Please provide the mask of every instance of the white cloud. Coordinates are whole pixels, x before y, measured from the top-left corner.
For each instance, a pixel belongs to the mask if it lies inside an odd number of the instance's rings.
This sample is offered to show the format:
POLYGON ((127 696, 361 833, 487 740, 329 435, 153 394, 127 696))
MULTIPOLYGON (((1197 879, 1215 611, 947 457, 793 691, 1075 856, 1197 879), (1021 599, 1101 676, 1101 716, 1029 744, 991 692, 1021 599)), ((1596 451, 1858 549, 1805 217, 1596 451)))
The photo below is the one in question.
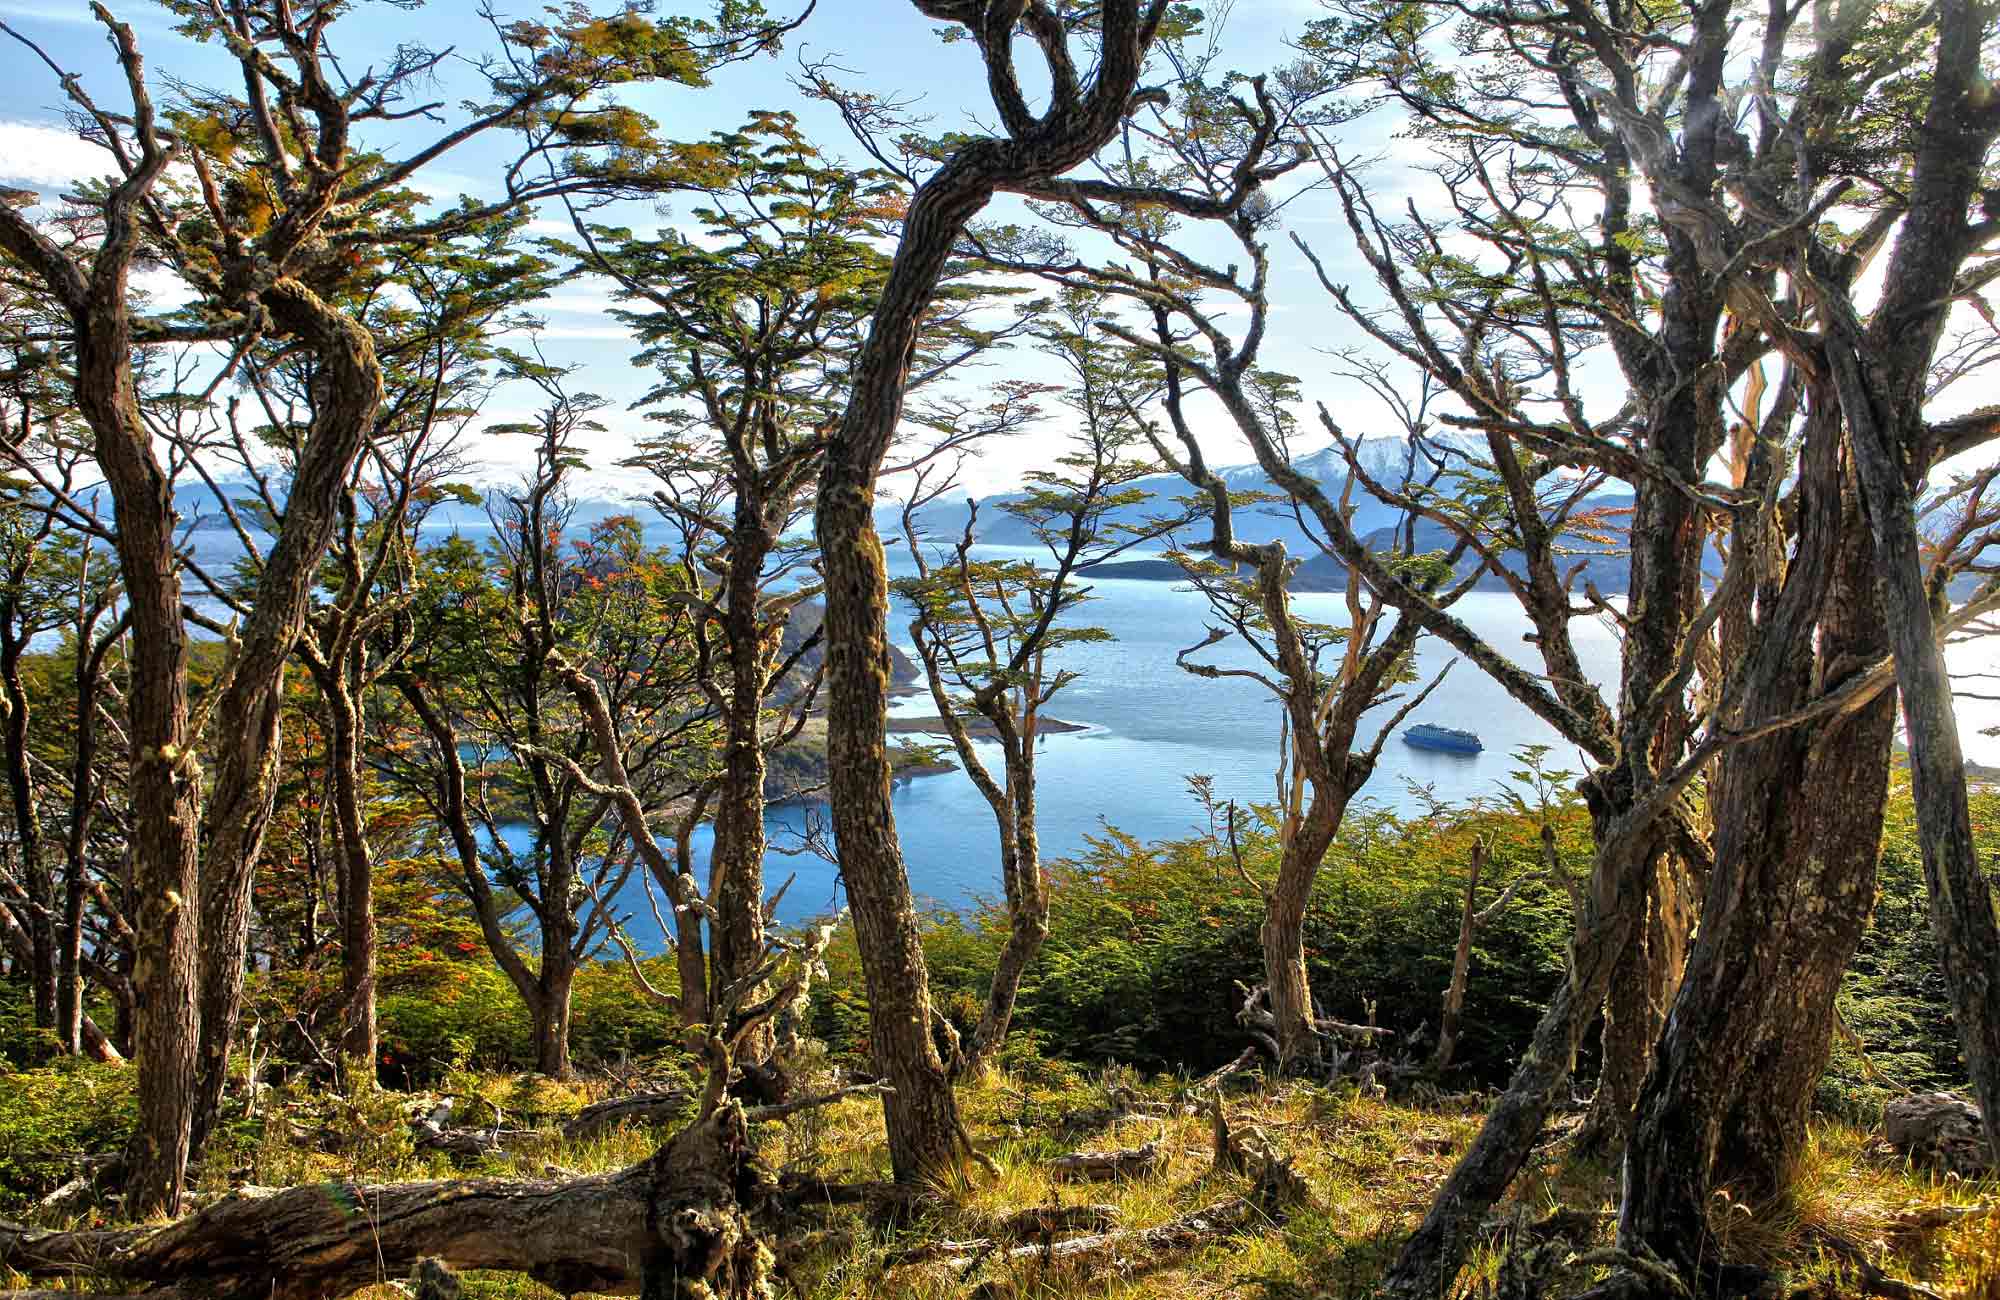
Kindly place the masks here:
POLYGON ((82 139, 67 128, 44 123, 0 119, 0 181, 54 192, 86 179, 116 175, 115 162, 105 150, 82 139))

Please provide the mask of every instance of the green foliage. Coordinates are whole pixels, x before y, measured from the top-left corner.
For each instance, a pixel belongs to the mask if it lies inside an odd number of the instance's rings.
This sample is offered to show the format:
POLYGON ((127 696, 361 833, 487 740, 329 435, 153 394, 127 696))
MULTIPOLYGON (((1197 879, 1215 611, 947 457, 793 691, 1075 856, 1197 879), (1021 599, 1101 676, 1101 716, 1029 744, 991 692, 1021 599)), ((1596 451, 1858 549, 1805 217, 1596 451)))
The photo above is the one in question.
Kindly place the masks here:
POLYGON ((10 1210, 54 1189, 74 1174, 71 1156, 122 1149, 136 1123, 134 1068, 63 1058, 41 1068, 0 1075, 0 1210, 10 1210))
POLYGON ((384 1078, 405 1087, 430 1083, 451 1069, 476 1064, 490 1069, 533 1064, 528 1013, 507 978, 488 961, 467 962, 463 977, 440 989, 387 993, 378 1001, 378 1028, 384 1078))
MULTIPOLYGON (((476 1068, 488 1070, 531 1069, 535 1060, 528 1015, 511 983, 483 956, 465 963, 450 981, 428 989, 387 993, 377 1006, 384 1078, 401 1086, 433 1086, 453 1069, 476 1068)), ((572 992, 571 1048, 579 1062, 614 1062, 675 1052, 682 1028, 674 1015, 647 1001, 621 963, 588 963, 579 970, 572 992)), ((670 957, 648 962, 648 974, 657 986, 673 986, 674 978, 670 957)))
MULTIPOLYGON (((1907 769, 1898 765, 1885 815, 1875 911, 1839 994, 1838 1009, 1851 1034, 1837 1034, 1832 1062, 1820 1083, 1817 1100, 1823 1108, 1871 1121, 1884 1103, 1905 1090, 1928 1091, 1963 1087, 1967 1076, 1931 922, 1907 769)), ((1974 834, 1981 859, 1990 860, 2000 851, 2000 794, 1989 788, 1974 788, 1970 801, 1974 834)))
POLYGON ((25 982, 0 982, 0 1065, 10 1069, 24 1069, 41 1065, 51 1060, 56 1054, 58 1043, 54 1031, 35 1025, 31 996, 25 982))
MULTIPOLYGON (((1227 844, 1213 834, 1150 845, 1109 828, 1078 859, 1050 865, 1050 934, 1022 989, 1014 1023, 1047 1055, 1083 1062, 1121 1061, 1149 1069, 1200 1071, 1228 1060, 1248 1041, 1234 1020, 1243 996, 1237 986, 1262 983, 1261 900, 1238 875, 1227 844)), ((1307 917, 1306 948, 1313 988, 1329 1014, 1347 1020, 1375 1019, 1402 1034, 1435 1024, 1450 973, 1471 839, 1481 835, 1491 842, 1482 900, 1542 863, 1538 819, 1492 811, 1406 819, 1364 808, 1351 814, 1320 875, 1307 917)), ((1567 896, 1546 881, 1533 881, 1477 936, 1458 1065, 1467 1081, 1492 1082, 1504 1077, 1562 971, 1571 918, 1567 896)), ((963 915, 941 913, 930 917, 924 941, 937 999, 948 1015, 960 999, 982 997, 1007 928, 1003 904, 989 901, 963 915)), ((814 1028, 837 1049, 865 1052, 858 965, 847 933, 829 956, 833 979, 815 995, 814 1028)), ((1246 871, 1265 878, 1275 872, 1278 846, 1267 814, 1240 839, 1246 871)), ((1553 809, 1561 857, 1579 866, 1589 858, 1588 821, 1574 808, 1553 809)))
MULTIPOLYGON (((611 1062, 676 1054, 683 1027, 677 1017, 646 998, 622 962, 607 961, 589 964, 579 971, 572 993, 573 1024, 571 1046, 581 1059, 611 1062)), ((648 978, 656 988, 677 988, 673 958, 665 955, 645 962, 648 978)))

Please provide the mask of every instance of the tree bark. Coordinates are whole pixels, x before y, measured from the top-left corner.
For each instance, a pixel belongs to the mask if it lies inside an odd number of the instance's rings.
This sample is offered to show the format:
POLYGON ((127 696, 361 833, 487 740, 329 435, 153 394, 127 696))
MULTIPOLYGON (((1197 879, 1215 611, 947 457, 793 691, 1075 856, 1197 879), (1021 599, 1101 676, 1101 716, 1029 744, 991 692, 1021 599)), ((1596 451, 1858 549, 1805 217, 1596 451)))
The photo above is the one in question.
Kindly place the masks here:
POLYGON ((207 822, 207 851, 201 879, 201 1063, 192 1134, 195 1152, 217 1119, 243 999, 255 869, 276 786, 280 716, 286 667, 304 627, 307 609, 356 457, 373 426, 383 393, 382 369, 367 331, 294 279, 272 284, 262 297, 276 324, 311 350, 324 369, 314 417, 286 497, 284 516, 263 568, 235 658, 233 677, 216 713, 224 723, 207 822))
POLYGON ((1882 300, 1864 332, 1843 295, 1813 285, 1828 321, 1825 352, 1847 421, 1889 627, 1909 749, 1911 777, 1932 922, 1968 1068, 1979 1097, 1996 1163, 2000 1163, 2000 925, 1996 925, 1993 893, 1979 865, 1971 828, 1964 764, 1950 679, 1934 625, 1946 597, 1925 583, 1914 496, 1937 456, 1922 419, 1932 363, 1966 258, 1988 238, 1969 225, 1968 210, 1985 178, 1984 165, 2000 127, 1981 60, 1991 20, 1986 10, 1961 0, 1948 0, 1940 5, 1936 65, 1912 179, 1910 206, 1888 268, 1882 300))
POLYGON ((1085 161, 1113 136, 1126 110, 1164 5, 1114 0, 1100 10, 1097 76, 1089 91, 1061 82, 1041 119, 1030 116, 1015 76, 1011 52, 1019 9, 997 9, 971 20, 1010 139, 978 138, 962 144, 913 196, 864 346, 856 357, 849 397, 822 466, 815 521, 824 570, 829 792, 843 877, 848 887, 871 1006, 871 1038, 878 1066, 895 1090, 884 1097, 890 1152, 898 1181, 912 1181, 954 1166, 961 1145, 955 1099, 931 1035, 932 1009, 919 932, 894 826, 884 722, 891 680, 886 631, 886 561, 873 516, 875 482, 900 420, 919 328, 963 231, 998 189, 1061 174, 1085 161))
POLYGON ((1265 914, 1259 931, 1279 1054, 1278 1069, 1319 1057, 1319 1036, 1304 949, 1304 924, 1314 879, 1344 815, 1345 798, 1331 798, 1316 788, 1304 814, 1283 845, 1279 873, 1265 898, 1265 914))
POLYGON ((332 667, 321 687, 330 714, 329 759, 332 775, 336 838, 340 857, 342 950, 342 1033, 339 1050, 344 1062, 358 1066, 357 1084, 374 1082, 377 1056, 376 985, 377 944, 372 861, 362 807, 360 711, 354 688, 359 675, 358 645, 332 667))
POLYGON ((988 994, 968 1057, 968 1068, 976 1071, 992 1060, 1007 1038, 1024 976, 1047 938, 1050 908, 1046 879, 1040 859, 1034 772, 1034 736, 1015 729, 1011 743, 1002 739, 1007 756, 1006 782, 1002 795, 1008 809, 1001 846, 1003 894, 1008 909, 1009 929, 996 963, 988 994))
POLYGON ((1434 1198, 1422 1224, 1405 1243, 1382 1288, 1390 1295, 1428 1298, 1447 1293, 1491 1205, 1503 1195, 1526 1162, 1556 1103, 1564 1097, 1578 1048, 1604 998, 1644 903, 1645 871, 1653 853, 1652 825, 1636 823, 1629 813, 1613 820, 1598 850, 1589 891, 1590 909, 1573 942, 1568 977, 1553 996, 1505 1092, 1493 1105, 1475 1139, 1434 1198))
MULTIPOLYGON (((753 973, 764 958, 765 759, 763 725, 770 660, 761 624, 762 604, 760 581, 769 546, 761 518, 739 511, 723 593, 730 689, 723 715, 725 747, 723 770, 716 794, 708 899, 716 914, 711 931, 709 989, 715 992, 753 973)), ((771 1031, 761 1025, 736 1049, 740 1060, 761 1061, 771 1053, 771 1031)))
MULTIPOLYGON (((58 976, 57 1023, 64 1050, 74 1054, 88 1047, 100 1059, 110 1045, 94 1024, 85 1030, 83 963, 83 919, 88 895, 87 856, 98 796, 97 699, 105 655, 121 632, 117 625, 103 638, 96 637, 96 611, 79 620, 74 662, 76 701, 74 752, 71 773, 71 810, 64 842, 64 906, 58 976)), ((85 549, 82 572, 87 577, 90 553, 85 549)))
POLYGON ((240 1192, 168 1227, 43 1233, 0 1222, 0 1264, 33 1277, 86 1275, 163 1285, 221 1300, 329 1300, 405 1275, 420 1257, 435 1256, 457 1267, 516 1270, 566 1294, 587 1291, 630 1294, 638 1288, 639 1262, 648 1250, 647 1205, 652 1173, 650 1160, 617 1173, 564 1181, 455 1180, 379 1185, 332 1183, 265 1193, 240 1192))
MULTIPOLYGON (((138 407, 125 269, 103 248, 97 266, 115 265, 115 273, 93 283, 87 300, 72 310, 77 329, 76 400, 95 437, 95 453, 120 506, 117 548, 132 625, 126 694, 132 755, 129 782, 136 1007, 133 1041, 138 1063, 138 1115, 127 1203, 133 1215, 176 1212, 182 1200, 192 1130, 200 1025, 196 994, 198 966, 198 774, 193 760, 185 669, 188 658, 169 483, 152 452, 152 438, 138 407)), ((106 243, 136 238, 135 231, 113 224, 106 243)))
POLYGON ((1682 975, 1693 918, 1675 855, 1664 848, 1656 856, 1641 921, 1616 970, 1605 1002, 1600 1073, 1590 1108, 1571 1148, 1582 1157, 1609 1158, 1621 1151, 1628 1137, 1654 1049, 1682 975))
POLYGON ((997 959, 981 1018, 964 1053, 964 1071, 974 1076, 988 1067, 1005 1041, 1025 973, 1047 936, 1049 902, 1039 857, 1036 809, 1034 726, 1036 702, 1029 692, 1025 714, 1016 712, 1015 690, 983 691, 974 695, 973 704, 994 728, 1004 763, 1003 781, 995 781, 976 751, 971 731, 948 692, 937 648, 922 617, 910 625, 912 639, 919 649, 934 704, 964 771, 990 807, 995 820, 1008 931, 997 959))
POLYGON ((0 751, 4 751, 6 777, 13 815, 14 845, 4 850, 14 857, 30 904, 21 920, 30 941, 29 979, 32 1012, 37 1027, 57 1027, 58 978, 60 965, 55 886, 43 856, 34 780, 29 765, 30 702, 20 676, 20 661, 28 646, 28 629, 21 627, 17 598, 10 596, 0 601, 0 751))
MULTIPOLYGON (((1619 1240, 1629 1248, 1644 1244, 1693 1278, 1716 1266, 1705 1219, 1715 1190, 1724 1186, 1747 1197, 1767 1197, 1781 1190, 1801 1149, 1811 1094, 1830 1049, 1834 994, 1870 913, 1894 701, 1880 694, 1846 714, 1739 745, 1724 755, 1710 784, 1715 826, 1714 860, 1696 939, 1647 1083, 1627 1155, 1619 1240)), ((1864 538, 1853 531, 1854 491, 1842 482, 1837 417, 1823 388, 1816 396, 1801 473, 1799 556, 1766 615, 1745 683, 1752 721, 1792 711, 1877 659, 1884 648, 1864 538)))
MULTIPOLYGON (((1931 600, 1923 580, 1913 509, 1904 479, 1891 460, 1879 426, 1864 414, 1855 437, 1895 661, 1909 750, 1912 783, 1932 922, 1968 1067, 1984 1116, 2000 1116, 2000 925, 1996 925, 1993 894, 1980 866, 1970 820, 1967 780, 1948 670, 1936 637, 1931 600)), ((2000 1123, 1988 1122, 1987 1132, 1996 1163, 2000 1165, 2000 1123)), ((1851 357, 1834 364, 1846 370, 1845 379, 1859 389, 1860 377, 1851 357)))
POLYGON ((895 1089, 883 1099, 892 1164, 898 1181, 911 1181, 942 1172, 956 1165, 960 1148, 958 1115, 948 1073, 932 1039, 932 1007, 920 933, 894 827, 885 726, 891 671, 884 631, 888 609, 885 560, 872 518, 872 469, 830 458, 821 487, 816 525, 827 581, 824 633, 826 646, 829 792, 841 868, 851 902, 871 1010, 871 1044, 876 1068, 895 1089))

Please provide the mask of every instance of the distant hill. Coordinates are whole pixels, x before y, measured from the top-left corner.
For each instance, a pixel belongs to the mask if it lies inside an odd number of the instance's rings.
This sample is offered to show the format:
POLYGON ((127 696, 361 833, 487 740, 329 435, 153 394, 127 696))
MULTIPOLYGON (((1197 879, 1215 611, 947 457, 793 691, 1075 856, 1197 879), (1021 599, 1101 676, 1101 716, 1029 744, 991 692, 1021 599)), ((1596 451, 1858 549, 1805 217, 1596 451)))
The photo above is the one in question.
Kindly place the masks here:
MULTIPOLYGON (((1140 479, 1131 486, 1147 494, 1145 500, 1111 513, 1110 522, 1133 525, 1180 512, 1176 499, 1191 495, 1192 489, 1179 475, 1168 473, 1140 479)), ((1236 523, 1239 534, 1251 541, 1283 540, 1292 551, 1302 551, 1311 544, 1306 533, 1281 501, 1241 509, 1236 523)), ((1004 507, 1026 499, 1023 493, 1003 493, 979 500, 975 541, 992 545, 1036 545, 1032 530, 1004 507)), ((1385 482, 1401 481, 1409 443, 1398 436, 1362 439, 1356 454, 1371 476, 1385 482)), ((1339 447, 1331 445, 1296 458, 1294 465, 1337 499, 1347 482, 1347 465, 1339 447)), ((962 501, 939 501, 917 513, 917 521, 933 541, 954 541, 964 533, 968 510, 962 501)), ((1234 491, 1282 494, 1258 465, 1225 466, 1216 471, 1234 491)), ((1363 534, 1392 524, 1399 515, 1394 509, 1356 490, 1354 525, 1363 534)), ((1448 432, 1436 435, 1435 442, 1483 457, 1483 439, 1448 432)), ((900 505, 878 509, 878 527, 887 536, 902 532, 900 505)))
MULTIPOLYGON (((797 651, 820 626, 824 616, 824 606, 816 601, 802 601, 791 610, 781 641, 781 657, 788 657, 797 651)), ((902 650, 892 643, 888 648, 891 663, 892 691, 904 691, 916 686, 922 679, 918 665, 902 650)), ((810 680, 822 661, 824 652, 816 645, 801 656, 799 663, 788 677, 786 685, 794 687, 810 680)))
MULTIPOLYGON (((1629 562, 1625 550, 1578 542, 1576 548, 1579 553, 1565 557, 1559 567, 1564 572, 1581 563, 1576 590, 1591 582, 1608 595, 1626 590, 1629 562)), ((1324 592, 1344 590, 1347 579, 1347 566, 1302 536, 1297 543, 1286 537, 1287 549, 1302 559, 1291 583, 1295 592, 1324 592)), ((1087 571, 1090 578, 1182 581, 1184 575, 1178 565, 1169 559, 1151 557, 1096 565, 1087 571)), ((1413 542, 1418 553, 1449 551, 1456 541, 1451 531, 1430 519, 1418 521, 1413 542)), ((1385 554, 1395 549, 1401 524, 1392 520, 1362 534, 1360 539, 1374 552, 1385 554)), ((1593 500, 1596 506, 1614 509, 1630 505, 1631 497, 1607 495, 1593 500)), ((1506 583, 1491 572, 1480 577, 1476 590, 1505 590, 1506 583)), ((1524 570, 1519 555, 1508 555, 1505 562, 1509 570, 1518 574, 1524 570)), ((1477 560, 1466 556, 1456 567, 1460 576, 1472 572, 1477 560)))

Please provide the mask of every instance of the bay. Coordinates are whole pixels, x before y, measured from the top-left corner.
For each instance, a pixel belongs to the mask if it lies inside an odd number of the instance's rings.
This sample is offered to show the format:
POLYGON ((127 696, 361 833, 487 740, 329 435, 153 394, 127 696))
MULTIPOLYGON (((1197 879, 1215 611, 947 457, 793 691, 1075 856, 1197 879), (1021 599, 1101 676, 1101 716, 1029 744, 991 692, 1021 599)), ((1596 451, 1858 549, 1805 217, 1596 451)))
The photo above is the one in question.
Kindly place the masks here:
MULTIPOLYGON (((1177 666, 1175 653, 1204 640, 1210 615, 1204 598, 1178 583, 1139 578, 1089 581, 1092 597, 1077 621, 1107 629, 1115 639, 1069 647, 1061 663, 1082 675, 1048 706, 1046 714, 1086 728, 1041 739, 1037 765, 1040 842, 1045 862, 1076 855, 1109 826, 1145 842, 1205 832, 1207 814, 1187 786, 1191 774, 1211 776, 1215 799, 1247 805, 1272 801, 1281 712, 1270 692, 1246 678, 1200 679, 1177 666)), ((1522 746, 1548 745, 1548 766, 1580 772, 1589 764, 1553 730, 1468 662, 1459 662, 1406 723, 1429 722, 1474 730, 1486 746, 1477 756, 1418 750, 1391 736, 1361 801, 1407 814, 1422 806, 1413 784, 1452 804, 1498 796, 1522 746)), ((892 803, 913 891, 926 906, 956 909, 998 893, 998 855, 991 811, 961 772, 899 781, 892 803)), ((795 877, 776 912, 789 924, 831 914, 846 903, 836 865, 801 846, 831 842, 825 806, 795 803, 770 808, 767 819, 774 851, 765 868, 769 888, 795 877)), ((1453 612, 1509 659, 1533 673, 1541 670, 1525 618, 1506 592, 1474 592, 1461 599, 1453 612)), ((1966 757, 1990 767, 2000 763, 2000 703, 1963 695, 1956 701, 1966 757)), ((1571 625, 1585 672, 1613 697, 1619 641, 1606 620, 1590 616, 1571 625)), ((616 901, 636 944, 650 952, 667 946, 636 877, 616 901)), ((1954 673, 1990 672, 1996 663, 1991 644, 1973 640, 1954 645, 1947 656, 1954 673)), ((1302 594, 1294 601, 1302 617, 1339 626, 1348 621, 1341 596, 1302 594)), ((1261 667, 1251 652, 1232 639, 1203 651, 1199 661, 1235 668, 1261 667)), ((1419 673, 1425 681, 1458 656, 1448 645, 1426 636, 1416 650, 1419 673)), ((927 692, 897 699, 892 711, 911 716, 936 715, 927 692)), ((984 546, 979 556, 1045 559, 1035 548, 984 546)), ((1373 713, 1363 735, 1371 739, 1401 701, 1393 701, 1373 713)), ((234 550, 233 538, 212 535, 198 539, 221 556, 234 550)), ((711 834, 704 826, 692 845, 705 869, 711 834)), ((892 572, 908 572, 908 556, 891 547, 892 572)), ((999 771, 997 745, 979 747, 994 771, 999 771)), ((484 528, 460 524, 453 527, 480 541, 484 528)), ((900 610, 892 619, 892 635, 908 624, 900 610)))
MULTIPOLYGON (((1075 621, 1107 630, 1115 639, 1066 648, 1062 665, 1081 674, 1044 711, 1086 730, 1042 737, 1037 759, 1039 841, 1045 861, 1079 854, 1109 826, 1145 842, 1206 831, 1208 814, 1187 787, 1191 774, 1212 777, 1215 799, 1247 805, 1272 802, 1281 721, 1279 706, 1267 688, 1245 678, 1199 679, 1176 664, 1176 653, 1205 639, 1209 611, 1204 597, 1173 582, 1116 578, 1088 583, 1093 597, 1075 621)), ((1467 662, 1458 662, 1405 724, 1427 721, 1471 729, 1481 736, 1486 750, 1476 756, 1418 750, 1392 735, 1362 799, 1404 813, 1420 807, 1412 783, 1453 804, 1497 795, 1523 745, 1550 745, 1549 766, 1582 772, 1586 765, 1548 726, 1467 662)), ((998 893, 998 851, 991 811, 967 778, 955 772, 900 781, 891 800, 913 891, 926 905, 954 909, 998 893)), ((796 875, 777 912, 781 921, 795 922, 832 913, 845 903, 836 866, 816 856, 774 854, 766 866, 768 888, 796 875)), ((1505 593, 1472 593, 1454 612, 1516 663, 1539 672, 1539 655, 1523 639, 1529 624, 1505 593)), ((1614 631, 1595 619, 1578 619, 1574 631, 1587 673, 1601 682, 1615 682, 1619 649, 1614 631)), ((827 825, 825 808, 790 803, 771 810, 767 821, 776 846, 798 846, 808 829, 827 825)), ((620 900, 635 941, 656 951, 665 944, 635 883, 620 900)), ((1342 597, 1315 593, 1295 599, 1301 617, 1337 625, 1347 621, 1342 597)), ((1197 655, 1199 661, 1235 668, 1261 667, 1249 648, 1225 641, 1197 655)), ((1425 681, 1458 656, 1445 644, 1426 637, 1417 650, 1418 670, 1425 681)), ((892 711, 911 716, 936 716, 926 693, 898 699, 892 711)), ((1401 699, 1377 708, 1363 728, 1370 740, 1393 714, 1401 699)), ((1034 550, 984 546, 982 555, 1034 557, 1034 550)), ((994 772, 1000 770, 997 745, 979 747, 994 772)), ((706 835, 695 846, 705 862, 706 835)))

